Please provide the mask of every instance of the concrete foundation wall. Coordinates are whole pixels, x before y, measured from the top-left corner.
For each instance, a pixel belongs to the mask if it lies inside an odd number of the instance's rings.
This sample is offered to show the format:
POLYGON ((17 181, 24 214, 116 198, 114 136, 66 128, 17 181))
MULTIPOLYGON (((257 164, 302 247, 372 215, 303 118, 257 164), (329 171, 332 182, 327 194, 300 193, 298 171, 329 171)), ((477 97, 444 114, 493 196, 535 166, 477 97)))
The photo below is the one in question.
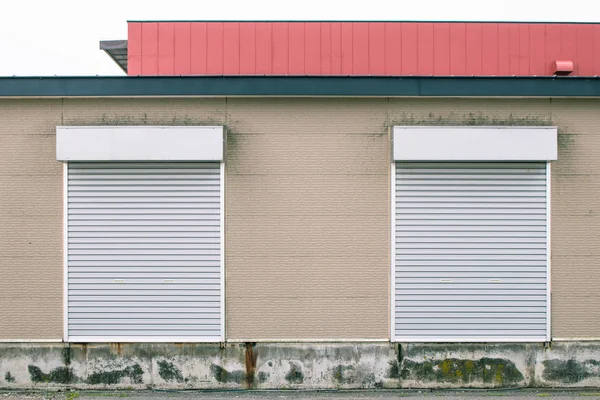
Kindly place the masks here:
POLYGON ((226 171, 226 339, 253 342, 265 339, 389 339, 389 297, 390 154, 388 128, 394 125, 557 125, 559 129, 559 160, 552 165, 552 334, 554 338, 600 338, 600 304, 597 300, 597 284, 600 280, 600 219, 597 200, 600 195, 600 134, 600 99, 367 99, 211 98, 205 99, 46 99, 0 100, 0 271, 0 339, 62 339, 62 165, 55 160, 55 126, 60 125, 226 125, 228 132, 226 171))
POLYGON ((194 344, 100 344, 78 345, 46 344, 0 344, 0 388, 57 388, 66 387, 88 389, 93 388, 112 389, 116 388, 233 389, 273 389, 290 388, 294 389, 409 388, 462 388, 537 387, 600 387, 600 344, 575 342, 567 344, 553 344, 551 348, 544 348, 543 344, 465 344, 461 345, 362 343, 335 344, 325 343, 283 344, 238 344, 225 346, 194 344))

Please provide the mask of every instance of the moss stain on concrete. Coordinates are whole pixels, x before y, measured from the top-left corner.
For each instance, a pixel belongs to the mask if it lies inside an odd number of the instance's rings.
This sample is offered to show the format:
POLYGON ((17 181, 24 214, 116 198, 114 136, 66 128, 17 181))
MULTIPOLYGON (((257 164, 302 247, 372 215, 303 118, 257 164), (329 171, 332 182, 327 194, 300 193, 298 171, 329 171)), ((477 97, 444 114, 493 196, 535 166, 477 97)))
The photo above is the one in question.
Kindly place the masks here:
POLYGON ((265 383, 269 379, 270 375, 269 373, 263 372, 262 371, 258 373, 258 379, 260 383, 265 383))
POLYGON ((399 379, 400 377, 400 369, 398 361, 394 360, 390 360, 392 361, 389 361, 389 367, 387 377, 393 379, 399 379))
POLYGON ((139 384, 143 383, 142 376, 143 378, 143 371, 139 364, 135 364, 135 365, 127 367, 124 369, 119 370, 105 371, 94 373, 88 376, 86 383, 94 385, 103 384, 117 384, 121 382, 123 378, 129 377, 132 383, 139 384))
POLYGON ((333 371, 333 377, 335 381, 339 384, 349 384, 353 383, 353 380, 351 376, 347 372, 353 371, 354 367, 353 366, 343 365, 339 365, 335 367, 334 367, 332 373, 333 371))
POLYGON ((173 363, 172 363, 165 360, 157 362, 159 376, 164 380, 168 382, 173 381, 179 382, 179 383, 188 381, 189 380, 184 378, 181 372, 173 363))
POLYGON ((210 370, 214 378, 220 383, 229 383, 231 382, 241 384, 245 379, 245 372, 241 370, 228 371, 222 367, 215 364, 210 365, 210 370))
POLYGON ((600 362, 592 359, 583 361, 578 361, 573 359, 565 360, 552 359, 543 361, 544 368, 543 373, 543 378, 548 381, 552 381, 564 384, 571 384, 579 382, 587 378, 600 376, 600 372, 598 369, 600 362))
POLYGON ((29 365, 28 370, 32 382, 41 383, 41 382, 48 383, 68 384, 74 382, 78 380, 74 374, 71 368, 63 367, 58 367, 52 370, 48 373, 44 373, 40 368, 34 365, 29 365))
POLYGON ((294 363, 290 363, 290 369, 286 375, 285 378, 287 382, 294 384, 299 384, 303 383, 304 379, 304 375, 301 368, 298 364, 294 363))
POLYGON ((469 384, 473 382, 482 382, 485 384, 496 387, 502 387, 513 386, 520 383, 524 380, 524 376, 510 360, 493 358, 483 358, 476 360, 450 358, 448 359, 418 362, 410 360, 404 360, 400 374, 401 378, 427 382, 432 382, 462 384, 469 384))
POLYGON ((6 372, 4 378, 6 382, 10 383, 14 383, 15 381, 15 379, 10 372, 6 372))

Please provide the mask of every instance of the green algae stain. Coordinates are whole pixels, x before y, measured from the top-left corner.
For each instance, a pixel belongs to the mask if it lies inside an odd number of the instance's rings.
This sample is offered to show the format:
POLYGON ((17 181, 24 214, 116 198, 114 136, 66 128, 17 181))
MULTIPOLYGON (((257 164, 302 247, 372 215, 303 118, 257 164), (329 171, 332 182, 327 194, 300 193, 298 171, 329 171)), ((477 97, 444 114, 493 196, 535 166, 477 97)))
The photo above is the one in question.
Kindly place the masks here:
POLYGON ((449 358, 441 360, 427 360, 420 362, 405 360, 404 361, 400 374, 403 379, 408 379, 420 381, 445 383, 464 384, 468 384, 474 382, 481 382, 490 386, 497 387, 502 387, 513 386, 523 381, 524 377, 512 361, 504 359, 484 358, 476 360, 469 360, 449 358))

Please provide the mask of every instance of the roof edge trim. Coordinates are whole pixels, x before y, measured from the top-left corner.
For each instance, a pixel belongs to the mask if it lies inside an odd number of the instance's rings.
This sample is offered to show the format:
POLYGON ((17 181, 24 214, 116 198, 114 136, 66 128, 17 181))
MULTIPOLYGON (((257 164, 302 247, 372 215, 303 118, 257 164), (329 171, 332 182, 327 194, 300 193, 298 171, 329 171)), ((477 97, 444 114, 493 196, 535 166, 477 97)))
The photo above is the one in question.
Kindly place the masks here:
POLYGON ((235 23, 242 23, 246 22, 255 23, 468 23, 519 24, 554 24, 563 25, 567 24, 580 25, 598 25, 600 22, 594 21, 536 21, 514 20, 509 21, 489 20, 338 20, 334 19, 312 20, 275 19, 271 20, 249 19, 250 20, 238 19, 233 19, 229 20, 225 19, 203 20, 162 20, 127 20, 126 23, 192 23, 196 22, 205 23, 226 23, 230 22, 235 23))
POLYGON ((366 97, 600 97, 600 78, 596 77, 378 77, 262 76, 191 76, 179 77, 147 76, 141 77, 0 77, 0 97, 180 97, 199 96, 208 97, 231 96, 293 96, 366 97))

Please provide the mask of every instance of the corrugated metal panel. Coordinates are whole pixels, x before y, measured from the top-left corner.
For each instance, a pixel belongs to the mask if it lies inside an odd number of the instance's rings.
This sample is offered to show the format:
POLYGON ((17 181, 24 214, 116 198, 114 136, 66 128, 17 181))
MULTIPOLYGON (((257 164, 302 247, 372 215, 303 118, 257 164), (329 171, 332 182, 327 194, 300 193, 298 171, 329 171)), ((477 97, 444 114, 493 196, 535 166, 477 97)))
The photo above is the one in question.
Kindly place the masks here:
POLYGON ((572 60, 575 68, 571 75, 591 76, 600 74, 600 24, 435 22, 223 22, 133 22, 129 23, 128 75, 177 75, 181 74, 202 75, 360 75, 383 76, 431 75, 444 76, 516 76, 553 75, 552 65, 555 60, 572 60))
POLYGON ((221 188, 219 163, 68 163, 68 245, 68 340, 75 341, 90 337, 125 340, 173 338, 186 337, 186 341, 218 341, 221 335, 222 317, 220 220, 221 188))
POLYGON ((395 341, 491 341, 504 340, 545 341, 547 328, 546 173, 546 163, 396 163, 395 206, 395 341))

